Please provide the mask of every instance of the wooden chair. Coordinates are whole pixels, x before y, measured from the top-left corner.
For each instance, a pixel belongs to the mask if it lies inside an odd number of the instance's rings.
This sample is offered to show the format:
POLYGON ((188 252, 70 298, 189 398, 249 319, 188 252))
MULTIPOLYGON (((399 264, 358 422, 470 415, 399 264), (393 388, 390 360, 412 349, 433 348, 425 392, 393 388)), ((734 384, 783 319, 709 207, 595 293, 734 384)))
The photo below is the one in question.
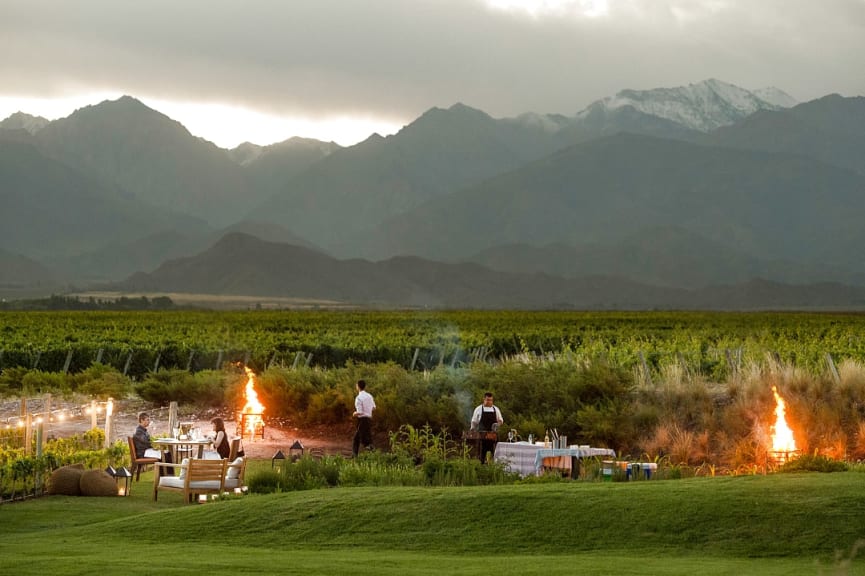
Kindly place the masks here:
POLYGON ((241 441, 241 437, 234 437, 230 442, 230 453, 228 459, 229 462, 233 462, 237 458, 238 452, 240 449, 241 441))
POLYGON ((323 459, 326 455, 324 449, 320 447, 314 447, 309 449, 308 454, 315 460, 319 460, 323 459))
POLYGON ((235 460, 229 461, 227 465, 224 484, 224 489, 229 492, 234 491, 245 492, 247 488, 245 484, 245 472, 247 464, 247 458, 241 457, 235 460))
POLYGON ((152 457, 137 457, 137 455, 132 435, 127 437, 130 450, 132 472, 135 476, 136 481, 140 480, 141 469, 146 467, 147 465, 154 464, 160 460, 152 457))
POLYGON ((155 467, 159 470, 165 469, 167 474, 154 474, 153 498, 156 502, 160 490, 179 492, 183 494, 186 503, 192 503, 194 496, 205 494, 214 494, 221 495, 225 489, 225 480, 227 465, 227 459, 216 460, 208 459, 189 459, 182 463, 156 463, 155 467), (180 476, 174 476, 170 471, 180 469, 180 476))

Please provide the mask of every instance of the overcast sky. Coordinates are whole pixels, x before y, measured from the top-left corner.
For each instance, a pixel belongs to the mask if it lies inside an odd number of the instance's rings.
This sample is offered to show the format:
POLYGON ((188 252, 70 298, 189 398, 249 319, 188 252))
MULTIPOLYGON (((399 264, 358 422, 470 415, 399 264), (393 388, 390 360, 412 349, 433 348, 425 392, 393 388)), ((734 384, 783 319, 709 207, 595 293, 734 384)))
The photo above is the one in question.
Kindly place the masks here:
POLYGON ((590 103, 626 88, 641 89, 680 86, 713 77, 749 89, 775 85, 801 102, 835 92, 848 96, 865 95, 865 0, 243 0, 0 0, 0 120, 18 110, 52 119, 68 115, 76 108, 127 93, 184 124, 191 132, 228 148, 246 140, 265 144, 299 135, 351 144, 373 132, 392 133, 433 106, 446 107, 460 101, 500 118, 530 111, 573 115, 590 103))

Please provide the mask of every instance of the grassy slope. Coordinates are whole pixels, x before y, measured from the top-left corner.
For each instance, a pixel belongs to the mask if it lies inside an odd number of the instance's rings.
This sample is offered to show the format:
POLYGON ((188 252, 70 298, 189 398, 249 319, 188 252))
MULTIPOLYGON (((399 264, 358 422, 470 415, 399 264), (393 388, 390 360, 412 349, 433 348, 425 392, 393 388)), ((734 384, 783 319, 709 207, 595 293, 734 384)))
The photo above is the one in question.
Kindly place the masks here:
POLYGON ((702 479, 606 484, 572 483, 445 489, 391 488, 334 489, 234 499, 186 507, 175 494, 160 495, 160 502, 152 503, 144 479, 129 499, 45 498, 0 507, 0 554, 4 574, 86 574, 110 568, 129 574, 169 573, 412 574, 695 574, 865 574, 865 561, 846 568, 835 559, 836 552, 848 556, 865 533, 863 474, 845 473, 702 479))

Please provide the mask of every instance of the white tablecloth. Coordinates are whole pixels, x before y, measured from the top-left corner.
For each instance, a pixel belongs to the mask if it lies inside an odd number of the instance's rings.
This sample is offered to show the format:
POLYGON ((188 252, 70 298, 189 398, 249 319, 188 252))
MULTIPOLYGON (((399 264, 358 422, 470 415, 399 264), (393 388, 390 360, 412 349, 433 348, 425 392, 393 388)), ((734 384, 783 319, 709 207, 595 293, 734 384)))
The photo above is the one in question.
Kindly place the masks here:
POLYGON ((552 449, 525 442, 510 443, 505 441, 497 443, 494 457, 496 462, 506 462, 508 470, 519 473, 521 476, 536 475, 541 471, 545 458, 567 457, 578 458, 605 456, 615 457, 615 453, 612 449, 602 448, 580 448, 576 447, 552 449))

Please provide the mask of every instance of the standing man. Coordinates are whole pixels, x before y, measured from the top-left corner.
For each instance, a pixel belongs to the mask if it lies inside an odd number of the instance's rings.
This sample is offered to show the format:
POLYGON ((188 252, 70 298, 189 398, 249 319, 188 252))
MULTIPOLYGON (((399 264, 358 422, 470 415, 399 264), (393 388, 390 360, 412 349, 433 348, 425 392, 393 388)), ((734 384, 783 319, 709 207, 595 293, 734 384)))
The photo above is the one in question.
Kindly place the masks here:
POLYGON ((496 440, 492 439, 487 439, 483 433, 495 431, 503 424, 503 419, 499 410, 493 403, 494 398, 492 392, 486 392, 483 399, 483 403, 476 408, 471 419, 471 429, 482 433, 481 449, 479 455, 481 462, 486 462, 486 456, 488 452, 492 458, 495 448, 496 440))
POLYGON ((352 449, 354 457, 358 456, 360 446, 362 445, 370 449, 372 448, 372 442, 371 423, 372 413, 376 406, 372 395, 365 390, 367 384, 362 378, 356 382, 356 388, 358 393, 355 400, 355 411, 352 416, 357 418, 357 429, 353 441, 353 447, 352 449))

